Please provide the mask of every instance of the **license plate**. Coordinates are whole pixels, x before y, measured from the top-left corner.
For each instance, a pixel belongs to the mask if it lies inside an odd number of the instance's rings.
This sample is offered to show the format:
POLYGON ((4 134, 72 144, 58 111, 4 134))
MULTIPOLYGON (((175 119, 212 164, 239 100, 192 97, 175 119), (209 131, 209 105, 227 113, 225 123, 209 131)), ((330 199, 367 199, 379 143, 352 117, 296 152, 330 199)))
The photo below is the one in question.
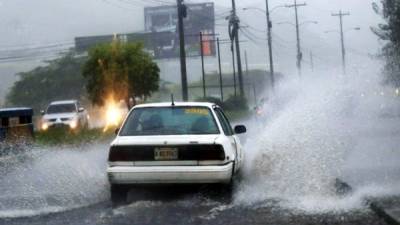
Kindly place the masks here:
POLYGON ((155 148, 154 152, 154 156, 155 160, 177 160, 178 158, 178 149, 176 148, 155 148))

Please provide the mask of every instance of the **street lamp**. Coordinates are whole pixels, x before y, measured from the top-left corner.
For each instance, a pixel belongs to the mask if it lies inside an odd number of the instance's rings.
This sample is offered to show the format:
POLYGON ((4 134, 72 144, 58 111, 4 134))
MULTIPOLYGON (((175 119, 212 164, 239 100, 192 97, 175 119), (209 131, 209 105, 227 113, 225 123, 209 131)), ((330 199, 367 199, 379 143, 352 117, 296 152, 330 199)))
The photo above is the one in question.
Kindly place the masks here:
MULTIPOLYGON (((265 14, 266 14, 266 10, 260 9, 262 8, 254 7, 246 7, 242 8, 243 11, 250 10, 257 10, 265 14)), ((272 14, 276 9, 280 8, 284 8, 286 6, 284 5, 280 5, 273 7, 270 11, 269 9, 269 13, 272 14)))
MULTIPOLYGON (((318 24, 318 21, 305 21, 301 23, 298 25, 300 26, 307 24, 318 24)), ((291 25, 295 27, 296 25, 290 22, 284 21, 283 22, 279 22, 275 24, 281 25, 286 24, 291 25)))
POLYGON ((257 10, 263 13, 266 13, 266 11, 260 8, 254 7, 246 7, 242 8, 243 11, 252 10, 257 10))
POLYGON ((306 21, 302 23, 300 23, 300 27, 301 25, 310 24, 318 24, 318 21, 306 21))
POLYGON ((362 29, 359 27, 355 27, 348 29, 344 31, 343 32, 343 27, 341 22, 341 29, 340 31, 336 30, 329 30, 324 32, 324 33, 328 33, 335 32, 340 34, 341 40, 341 44, 342 60, 342 64, 343 74, 346 74, 346 59, 345 54, 346 56, 346 51, 344 43, 344 33, 345 33, 349 31, 354 31, 352 30, 358 31, 362 29))
MULTIPOLYGON (((362 29, 359 27, 355 27, 348 29, 343 32, 355 31, 359 31, 362 29)), ((324 31, 324 33, 331 33, 335 32, 340 34, 340 31, 336 30, 326 30, 328 31, 324 31)))
POLYGON ((284 5, 280 5, 276 6, 270 10, 271 15, 275 10, 279 8, 283 8, 287 6, 284 5))

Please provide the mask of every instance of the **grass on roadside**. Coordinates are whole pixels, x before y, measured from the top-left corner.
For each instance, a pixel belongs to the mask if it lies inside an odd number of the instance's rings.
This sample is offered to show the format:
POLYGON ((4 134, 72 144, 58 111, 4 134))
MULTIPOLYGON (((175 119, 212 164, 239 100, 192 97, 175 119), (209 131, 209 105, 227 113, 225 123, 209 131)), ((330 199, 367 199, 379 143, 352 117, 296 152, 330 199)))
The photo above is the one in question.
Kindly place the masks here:
POLYGON ((40 145, 73 145, 78 144, 89 143, 94 141, 109 140, 114 136, 114 130, 110 129, 103 133, 103 129, 95 128, 97 129, 86 129, 78 131, 71 131, 67 129, 55 128, 47 131, 40 131, 35 133, 35 142, 40 145))

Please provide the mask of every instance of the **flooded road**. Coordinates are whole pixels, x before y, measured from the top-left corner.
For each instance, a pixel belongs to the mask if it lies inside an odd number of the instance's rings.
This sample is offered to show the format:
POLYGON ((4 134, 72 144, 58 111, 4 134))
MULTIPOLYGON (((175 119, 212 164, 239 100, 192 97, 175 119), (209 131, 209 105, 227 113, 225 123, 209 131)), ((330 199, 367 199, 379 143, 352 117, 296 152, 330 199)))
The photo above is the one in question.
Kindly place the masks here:
POLYGON ((76 147, 64 146, 32 149, 23 154, 14 156, 1 163, 0 200, 0 224, 385 224, 385 222, 372 212, 367 203, 368 198, 380 198, 400 194, 400 153, 398 149, 400 138, 398 100, 378 94, 365 96, 369 89, 376 87, 344 85, 341 81, 316 80, 304 84, 300 90, 297 81, 282 86, 276 94, 276 98, 265 105, 266 114, 261 124, 260 118, 243 121, 250 129, 244 140, 246 161, 242 179, 237 181, 232 196, 213 186, 173 186, 150 188, 135 188, 130 191, 128 204, 113 207, 109 199, 108 184, 105 172, 108 149, 108 143, 87 144, 76 147), (338 178, 351 185, 353 190, 345 195, 338 195, 335 182, 338 178))

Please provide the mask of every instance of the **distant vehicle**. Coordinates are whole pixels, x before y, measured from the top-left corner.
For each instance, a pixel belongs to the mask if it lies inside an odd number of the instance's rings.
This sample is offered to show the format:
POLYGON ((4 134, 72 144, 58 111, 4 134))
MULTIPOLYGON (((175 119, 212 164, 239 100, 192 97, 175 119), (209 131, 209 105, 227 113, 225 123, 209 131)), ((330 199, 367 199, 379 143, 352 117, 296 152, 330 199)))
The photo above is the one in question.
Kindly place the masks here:
POLYGON ((59 101, 51 102, 49 106, 47 107, 46 111, 41 111, 42 115, 41 126, 41 130, 45 131, 51 128, 59 127, 63 127, 67 128, 71 130, 75 130, 88 127, 88 116, 87 112, 84 108, 80 106, 79 102, 76 100, 68 100, 64 101, 59 101))
POLYGON ((262 98, 258 104, 254 107, 255 117, 258 122, 261 122, 266 121, 266 111, 265 98, 262 98))
POLYGON ((4 108, 0 110, 0 142, 23 142, 25 143, 31 141, 33 138, 33 130, 34 130, 32 121, 33 111, 31 108, 4 108))
POLYGON ((213 103, 162 103, 137 105, 129 113, 120 130, 117 129, 117 136, 110 146, 107 171, 110 184, 111 201, 120 201, 125 199, 130 184, 188 183, 214 183, 231 184, 235 174, 239 171, 242 165, 243 157, 242 147, 236 134, 246 133, 246 127, 241 125, 232 129, 230 124, 222 109, 213 103))

